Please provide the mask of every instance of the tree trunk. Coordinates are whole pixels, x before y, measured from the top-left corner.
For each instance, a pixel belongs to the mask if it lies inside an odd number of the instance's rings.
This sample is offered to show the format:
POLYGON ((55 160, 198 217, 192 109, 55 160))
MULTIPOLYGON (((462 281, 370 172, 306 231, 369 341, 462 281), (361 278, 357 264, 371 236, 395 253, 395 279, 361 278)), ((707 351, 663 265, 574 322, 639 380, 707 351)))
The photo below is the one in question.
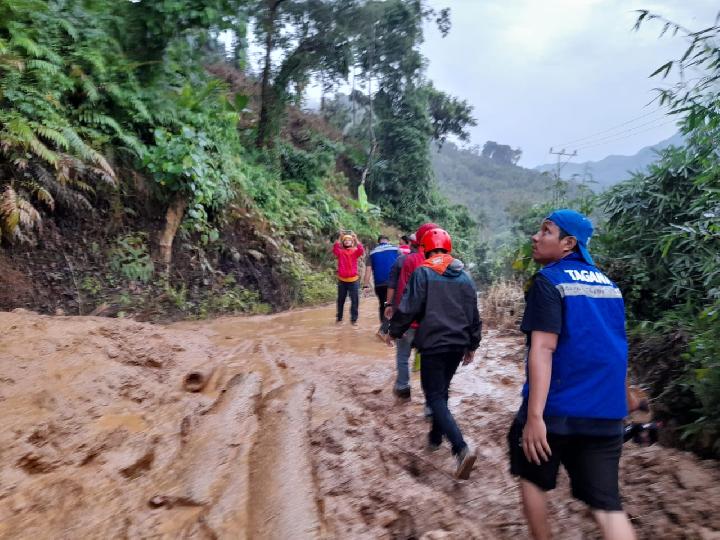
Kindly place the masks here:
POLYGON ((271 73, 272 53, 274 45, 274 40, 275 24, 279 5, 284 0, 268 0, 268 11, 267 18, 265 22, 265 56, 262 76, 260 97, 261 101, 256 143, 257 148, 264 148, 267 144, 269 130, 271 102, 273 98, 270 79, 271 73))
POLYGON ((181 223, 188 205, 187 200, 178 194, 175 199, 170 204, 166 212, 165 226, 160 238, 160 249, 161 259, 168 269, 172 260, 172 248, 174 239, 181 223))

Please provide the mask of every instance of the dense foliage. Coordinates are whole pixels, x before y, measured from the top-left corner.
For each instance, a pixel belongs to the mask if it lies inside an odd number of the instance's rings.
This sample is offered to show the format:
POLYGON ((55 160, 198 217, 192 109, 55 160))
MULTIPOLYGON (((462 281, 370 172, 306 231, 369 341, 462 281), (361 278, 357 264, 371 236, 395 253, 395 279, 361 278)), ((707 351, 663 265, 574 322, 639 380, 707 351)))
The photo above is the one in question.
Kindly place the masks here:
POLYGON ((652 14, 642 11, 637 26, 648 20, 661 20, 665 31, 684 32, 689 40, 689 48, 680 60, 668 62, 654 73, 666 75, 673 69, 684 70, 693 69, 698 77, 662 92, 660 98, 678 118, 687 142, 683 148, 672 148, 664 152, 661 160, 647 171, 611 189, 601 200, 609 221, 602 241, 610 271, 624 290, 632 325, 641 340, 637 341, 638 370, 652 372, 654 362, 666 365, 665 384, 657 388, 659 406, 666 414, 674 416, 684 428, 685 439, 696 449, 720 455, 720 155, 717 150, 720 139, 720 94, 716 85, 720 72, 720 28, 717 24, 699 32, 692 32, 652 14), (666 344, 662 355, 670 355, 671 343, 680 340, 683 345, 675 359, 648 358, 643 343, 659 340, 666 344))
MULTIPOLYGON (((682 59, 666 63, 652 75, 668 75, 672 69, 694 70, 695 77, 661 92, 659 99, 677 119, 686 142, 683 146, 665 149, 656 163, 598 196, 581 190, 579 197, 564 194, 553 202, 535 205, 520 214, 513 227, 517 238, 528 238, 553 206, 572 207, 591 215, 596 226, 596 234, 591 247, 596 261, 621 287, 626 302, 630 340, 631 370, 636 381, 648 387, 654 400, 655 414, 668 421, 670 439, 706 455, 720 456, 720 152, 720 94, 717 83, 720 73, 720 28, 717 24, 699 32, 692 32, 652 14, 641 12, 637 26, 651 20, 661 20, 665 30, 686 34, 690 44, 682 59)), ((530 258, 530 243, 526 240, 499 253, 501 276, 511 267, 518 276, 526 277, 536 269, 530 258)))
MULTIPOLYGON (((269 265, 289 291, 282 305, 327 299, 330 291, 328 244, 339 228, 352 228, 368 241, 390 223, 410 230, 426 219, 438 220, 456 235, 459 252, 472 260, 475 225, 463 208, 455 207, 439 195, 429 165, 430 141, 465 135, 465 127, 473 122, 469 105, 434 88, 424 77, 424 60, 418 51, 424 21, 433 17, 444 32, 449 30, 448 11, 434 12, 418 0, 367 1, 363 0, 168 0, 161 2, 91 0, 0 0, 0 240, 7 246, 41 242, 43 222, 74 223, 76 218, 95 224, 108 221, 101 233, 110 235, 97 249, 113 260, 105 274, 73 277, 77 294, 98 295, 104 289, 118 289, 118 278, 141 289, 162 286, 178 299, 187 284, 165 275, 179 249, 191 249, 189 259, 203 271, 218 274, 227 259, 242 265, 236 246, 228 244, 239 223, 256 234, 245 241, 260 250, 251 263, 259 268, 249 273, 250 285, 260 287, 260 267, 269 265), (298 109, 308 83, 320 80, 326 91, 347 82, 351 72, 368 83, 366 90, 352 96, 364 113, 345 135, 298 109), (254 77, 247 60, 249 28, 265 49, 258 79, 254 77)), ((200 277, 196 289, 224 277, 200 277)))

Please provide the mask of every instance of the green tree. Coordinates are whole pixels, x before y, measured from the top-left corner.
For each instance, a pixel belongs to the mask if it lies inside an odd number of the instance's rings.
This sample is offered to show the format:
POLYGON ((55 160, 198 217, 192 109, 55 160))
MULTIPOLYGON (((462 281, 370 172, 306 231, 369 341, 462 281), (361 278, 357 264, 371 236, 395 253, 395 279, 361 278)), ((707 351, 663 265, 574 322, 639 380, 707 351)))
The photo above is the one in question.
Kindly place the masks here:
MULTIPOLYGON (((668 106, 671 114, 677 117, 688 142, 683 148, 672 148, 664 152, 661 160, 645 172, 636 174, 630 181, 614 186, 603 199, 608 217, 608 231, 602 240, 612 272, 623 288, 635 330, 645 335, 664 338, 679 331, 684 334, 684 351, 679 358, 666 359, 658 401, 685 426, 685 435, 698 451, 720 453, 720 291, 720 157, 716 151, 720 130, 720 102, 717 91, 717 81, 720 76, 720 27, 717 23, 698 32, 688 30, 657 15, 642 10, 636 27, 651 21, 660 21, 664 32, 683 33, 690 43, 683 57, 660 66, 652 75, 666 77, 675 70, 682 72, 692 69, 695 76, 660 92, 660 103, 668 106)), ((638 365, 638 369, 653 373, 652 364, 658 360, 652 357, 649 364, 638 365)))
POLYGON ((332 81, 347 79, 352 58, 351 45, 354 17, 357 7, 353 0, 261 0, 255 4, 259 34, 264 44, 264 57, 261 81, 260 109, 257 130, 256 145, 260 148, 272 146, 278 131, 281 116, 292 97, 292 84, 298 95, 302 95, 303 90, 312 76, 321 72, 326 84, 331 85, 332 81), (281 51, 281 59, 274 67, 273 57, 277 50, 281 51))
POLYGON ((522 155, 522 151, 520 148, 516 149, 512 149, 509 145, 503 145, 493 141, 487 141, 483 147, 482 152, 482 156, 495 162, 501 165, 516 165, 522 155))

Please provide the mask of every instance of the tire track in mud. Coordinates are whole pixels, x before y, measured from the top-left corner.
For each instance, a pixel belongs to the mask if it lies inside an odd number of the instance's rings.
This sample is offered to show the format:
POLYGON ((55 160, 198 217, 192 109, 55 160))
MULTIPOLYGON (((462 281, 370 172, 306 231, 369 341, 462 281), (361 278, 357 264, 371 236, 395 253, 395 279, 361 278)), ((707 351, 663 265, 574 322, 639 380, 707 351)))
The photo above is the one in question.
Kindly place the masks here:
POLYGON ((196 415, 185 417, 182 422, 180 435, 183 443, 178 454, 166 472, 161 474, 165 480, 149 500, 151 508, 164 508, 171 513, 175 509, 199 508, 199 512, 179 527, 177 534, 182 537, 195 538, 221 538, 232 532, 245 529, 248 519, 244 510, 248 503, 247 481, 250 475, 247 456, 251 451, 248 442, 258 430, 256 413, 261 391, 261 382, 258 376, 253 374, 235 374, 225 385, 220 395, 208 408, 196 415))
POLYGON ((253 499, 250 509, 250 538, 282 539, 291 538, 300 540, 318 538, 321 532, 321 522, 318 509, 310 456, 309 432, 310 418, 310 407, 314 386, 302 383, 296 383, 282 386, 264 396, 259 413, 260 430, 251 457, 250 489, 253 499))
MULTIPOLYGON (((529 536, 519 505, 518 486, 508 473, 505 436, 520 396, 523 339, 487 331, 474 364, 460 369, 452 386, 450 405, 465 435, 479 447, 479 458, 469 482, 452 479, 453 464, 448 447, 429 455, 423 451, 428 426, 423 419, 419 378, 413 374, 413 401, 399 405, 392 395, 394 352, 375 340, 375 306, 363 302, 360 330, 334 326, 332 308, 319 308, 262 317, 183 323, 169 327, 93 318, 50 318, 27 313, 0 314, 4 336, 0 350, 6 373, 0 380, 2 462, 0 466, 0 538, 49 538, 336 539, 517 539, 529 536), (184 376, 199 365, 218 367, 203 392, 182 391, 184 376)), ((720 470, 718 463, 659 446, 645 448, 627 444, 621 466, 623 494, 640 539, 676 538, 717 540, 720 535, 720 470)), ((582 504, 572 499, 563 474, 549 504, 553 531, 558 540, 597 538, 597 530, 582 504)))

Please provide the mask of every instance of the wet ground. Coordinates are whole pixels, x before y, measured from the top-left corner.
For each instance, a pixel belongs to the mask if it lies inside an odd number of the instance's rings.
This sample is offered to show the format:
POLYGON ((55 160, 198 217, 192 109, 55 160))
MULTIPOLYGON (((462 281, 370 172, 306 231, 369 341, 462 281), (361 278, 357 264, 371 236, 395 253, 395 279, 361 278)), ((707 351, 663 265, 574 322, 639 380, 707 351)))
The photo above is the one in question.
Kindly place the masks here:
MULTIPOLYGON (((364 301, 360 329, 332 324, 332 308, 319 308, 265 317, 237 318, 163 326, 99 318, 44 317, 25 312, 0 314, 0 420, 0 538, 239 538, 266 539, 341 538, 527 538, 516 485, 507 472, 505 435, 517 404, 522 375, 522 339, 488 332, 474 364, 458 369, 450 403, 466 436, 477 444, 480 457, 469 481, 454 481, 449 448, 429 455, 423 450, 427 425, 423 419, 419 378, 414 374, 412 402, 400 404, 391 396, 395 353, 375 338, 374 302, 364 301)), ((720 467, 685 453, 657 446, 641 447, 628 443, 622 463, 623 495, 640 538, 720 538, 720 467)), ((596 530, 583 505, 571 499, 564 477, 551 499, 555 537, 563 539, 597 538, 596 530)))

